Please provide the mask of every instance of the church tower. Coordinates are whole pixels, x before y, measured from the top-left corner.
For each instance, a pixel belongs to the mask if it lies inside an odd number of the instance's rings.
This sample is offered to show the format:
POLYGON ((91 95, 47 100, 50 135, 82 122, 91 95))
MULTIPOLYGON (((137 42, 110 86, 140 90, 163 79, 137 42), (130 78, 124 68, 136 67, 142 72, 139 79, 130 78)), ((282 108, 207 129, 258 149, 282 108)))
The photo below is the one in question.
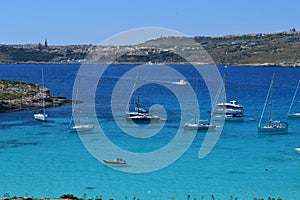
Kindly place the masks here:
POLYGON ((47 49, 48 49, 48 46, 47 39, 45 39, 44 48, 47 49))

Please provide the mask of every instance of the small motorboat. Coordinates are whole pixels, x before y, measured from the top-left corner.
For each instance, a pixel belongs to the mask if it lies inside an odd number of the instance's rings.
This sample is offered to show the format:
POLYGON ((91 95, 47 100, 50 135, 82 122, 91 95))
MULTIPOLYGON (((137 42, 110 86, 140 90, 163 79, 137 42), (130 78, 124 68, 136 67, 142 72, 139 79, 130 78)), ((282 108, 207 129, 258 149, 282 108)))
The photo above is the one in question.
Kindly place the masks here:
POLYGON ((173 84, 180 85, 188 85, 189 83, 186 79, 182 79, 178 82, 173 82, 173 84))
POLYGON ((294 148, 295 151, 299 154, 300 154, 300 148, 294 148))
POLYGON ((105 159, 103 161, 104 163, 109 164, 121 164, 122 165, 127 164, 126 160, 124 160, 121 158, 117 158, 113 160, 105 159))

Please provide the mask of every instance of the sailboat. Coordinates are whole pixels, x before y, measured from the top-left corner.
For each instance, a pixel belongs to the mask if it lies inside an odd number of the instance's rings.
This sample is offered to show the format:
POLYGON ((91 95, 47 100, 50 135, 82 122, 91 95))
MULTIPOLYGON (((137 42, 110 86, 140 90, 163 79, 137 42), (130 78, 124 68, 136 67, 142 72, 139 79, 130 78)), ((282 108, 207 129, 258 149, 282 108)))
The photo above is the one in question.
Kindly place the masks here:
MULTIPOLYGON (((199 120, 197 116, 195 116, 194 121, 191 121, 184 124, 184 129, 187 130, 196 130, 203 131, 212 130, 216 128, 216 125, 214 124, 210 124, 208 120, 199 120)), ((198 89, 198 82, 197 80, 196 89, 196 93, 198 89)), ((199 108, 194 108, 197 109, 199 108)))
POLYGON ((272 119, 272 97, 274 78, 274 73, 273 75, 268 92, 262 112, 258 127, 258 132, 270 134, 280 134, 287 133, 288 131, 288 123, 275 120, 272 119), (262 120, 266 107, 268 100, 269 99, 270 99, 269 104, 270 108, 269 109, 268 124, 266 125, 261 125, 262 120))
MULTIPOLYGON (((69 130, 71 133, 80 132, 85 132, 90 131, 94 129, 94 124, 92 123, 85 123, 80 120, 80 116, 77 116, 76 119, 77 120, 75 124, 76 125, 72 125, 74 120, 73 114, 72 114, 69 124, 69 130)), ((76 103, 78 95, 78 89, 76 93, 75 103, 76 103)), ((80 109, 78 109, 78 113, 80 114, 81 113, 80 109)))
MULTIPOLYGON (((140 92, 138 88, 137 95, 137 100, 135 104, 135 111, 128 112, 130 111, 125 112, 125 116, 127 121, 129 122, 134 121, 132 122, 143 123, 149 123, 150 121, 157 122, 161 121, 160 117, 157 115, 150 114, 148 110, 145 109, 140 106, 140 92)), ((132 93, 132 95, 135 88, 136 83, 139 84, 139 80, 140 76, 139 71, 138 74, 137 81, 134 85, 132 93)), ((139 86, 136 87, 139 88, 139 86)), ((129 110, 129 108, 126 109, 129 110)))
POLYGON ((79 125, 69 126, 69 129, 71 133, 76 132, 81 132, 92 131, 90 130, 94 129, 94 124, 86 123, 88 124, 82 124, 81 122, 77 122, 79 123, 79 125))
POLYGON ((41 93, 42 101, 42 109, 38 110, 40 111, 34 112, 34 119, 37 120, 45 122, 47 117, 49 116, 45 113, 45 107, 44 92, 45 88, 44 87, 44 76, 43 67, 42 69, 42 89, 41 93))
POLYGON ((187 130, 197 130, 201 131, 212 130, 216 128, 216 125, 215 124, 211 124, 207 121, 209 120, 198 120, 196 118, 194 122, 189 122, 184 124, 184 129, 187 130))
POLYGON ((288 117, 293 118, 300 118, 300 112, 291 113, 291 110, 293 106, 296 95, 297 95, 300 83, 300 80, 299 80, 295 91, 294 94, 293 98, 288 111, 288 117))

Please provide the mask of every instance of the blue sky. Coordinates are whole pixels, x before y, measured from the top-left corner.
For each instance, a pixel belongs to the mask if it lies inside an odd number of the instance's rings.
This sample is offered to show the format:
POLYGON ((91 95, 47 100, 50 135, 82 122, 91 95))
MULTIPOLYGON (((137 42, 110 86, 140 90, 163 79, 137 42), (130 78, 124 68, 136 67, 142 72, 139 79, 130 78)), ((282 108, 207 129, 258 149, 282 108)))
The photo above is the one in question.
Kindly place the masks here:
POLYGON ((82 1, 70 0, 2 0, 0 3, 1 12, 0 13, 0 44, 21 44, 42 42, 47 38, 49 44, 63 45, 72 44, 97 44, 109 37, 120 32, 135 28, 146 27, 161 27, 175 30, 191 36, 200 35, 210 36, 245 33, 263 33, 287 31, 293 26, 300 31, 300 17, 299 12, 300 4, 300 0, 287 0, 283 1, 275 0, 271 1, 267 0, 155 0, 148 1, 142 0, 86 0, 82 1))

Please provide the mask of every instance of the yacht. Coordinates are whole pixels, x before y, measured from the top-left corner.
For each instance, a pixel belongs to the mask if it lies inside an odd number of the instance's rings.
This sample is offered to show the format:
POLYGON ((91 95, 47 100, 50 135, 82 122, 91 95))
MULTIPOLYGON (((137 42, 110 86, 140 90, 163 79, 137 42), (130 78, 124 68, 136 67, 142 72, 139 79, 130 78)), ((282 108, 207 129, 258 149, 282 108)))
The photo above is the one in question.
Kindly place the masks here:
POLYGON ((232 101, 224 103, 218 103, 217 106, 226 108, 231 109, 243 109, 243 105, 239 104, 238 103, 236 100, 232 100, 232 101))
POLYGON ((188 123, 184 124, 184 129, 187 130, 200 130, 198 131, 205 130, 212 130, 216 128, 216 125, 215 124, 211 124, 206 120, 198 120, 198 124, 197 122, 192 123, 188 123))
POLYGON ((44 94, 45 90, 44 85, 44 76, 43 67, 42 70, 42 89, 41 93, 42 101, 42 109, 38 110, 40 111, 34 112, 34 119, 37 120, 44 122, 48 120, 46 119, 48 116, 45 111, 45 103, 44 94))
POLYGON ((288 123, 279 121, 280 120, 272 120, 272 97, 274 78, 275 74, 273 74, 273 75, 268 92, 265 102, 260 119, 258 127, 258 131, 259 133, 274 134, 280 134, 287 133, 288 131, 288 123), (269 106, 268 124, 264 125, 261 125, 263 116, 268 102, 269 106), (269 103, 268 101, 269 99, 269 103))
POLYGON ((85 124, 82 124, 71 126, 70 125, 69 129, 71 133, 76 132, 83 132, 90 131, 94 129, 94 124, 90 124, 89 123, 85 124))
MULTIPOLYGON (((135 111, 129 111, 125 112, 125 116, 127 121, 129 122, 144 123, 148 123, 152 121, 153 122, 157 122, 161 121, 160 117, 156 115, 149 113, 149 111, 145 109, 140 106, 140 93, 139 89, 138 90, 137 93, 137 100, 135 104, 135 111)), ((139 82, 139 73, 138 71, 137 80, 137 86, 138 84, 139 82)), ((133 87, 133 89, 134 91, 135 87, 133 87)), ((137 87, 138 88, 140 88, 139 87, 138 85, 137 87)), ((126 109, 129 110, 129 108, 126 109)), ((133 91, 132 92, 133 95, 133 91)))

